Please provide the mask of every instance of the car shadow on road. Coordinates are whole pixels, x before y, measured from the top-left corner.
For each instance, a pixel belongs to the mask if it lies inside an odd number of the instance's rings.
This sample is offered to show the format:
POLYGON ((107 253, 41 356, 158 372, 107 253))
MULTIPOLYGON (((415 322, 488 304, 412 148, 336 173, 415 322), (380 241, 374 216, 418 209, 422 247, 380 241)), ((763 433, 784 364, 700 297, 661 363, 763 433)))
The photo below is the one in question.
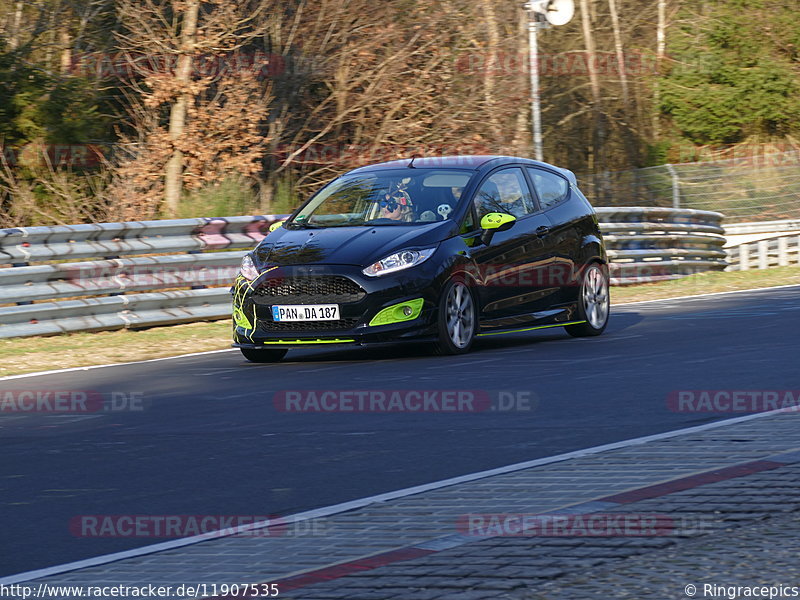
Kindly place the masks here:
MULTIPOLYGON (((417 360, 435 358, 431 342, 406 342, 389 345, 383 345, 367 347, 341 347, 337 349, 308 349, 290 351, 282 363, 318 363, 371 362, 387 360, 417 360)), ((539 346, 539 344, 573 340, 579 344, 581 339, 612 342, 617 338, 629 335, 629 330, 641 322, 644 318, 638 313, 626 312, 612 315, 607 329, 602 336, 591 338, 573 338, 561 328, 554 328, 484 337, 476 339, 470 353, 464 356, 512 348, 539 346)))
POLYGON ((623 336, 628 337, 630 329, 642 321, 643 317, 637 313, 623 313, 612 316, 606 331, 600 336, 595 337, 575 338, 569 335, 563 328, 557 327, 531 331, 483 337, 478 339, 473 347, 473 352, 507 349, 517 347, 532 346, 545 343, 574 341, 578 343, 582 340, 591 340, 600 343, 609 343, 623 336))

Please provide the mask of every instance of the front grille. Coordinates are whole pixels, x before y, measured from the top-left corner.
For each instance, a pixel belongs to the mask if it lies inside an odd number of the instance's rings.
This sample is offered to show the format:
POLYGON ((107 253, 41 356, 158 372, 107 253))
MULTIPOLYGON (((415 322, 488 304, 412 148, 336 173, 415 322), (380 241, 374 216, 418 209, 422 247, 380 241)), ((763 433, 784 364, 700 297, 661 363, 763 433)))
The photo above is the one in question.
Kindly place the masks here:
POLYGON ((263 331, 272 332, 283 332, 287 331, 298 332, 313 332, 337 330, 348 330, 354 328, 357 324, 360 318, 347 318, 343 319, 328 321, 308 321, 278 322, 263 320, 259 320, 259 326, 263 331))
POLYGON ((357 284, 344 276, 310 276, 267 279, 260 284, 253 294, 253 300, 260 304, 299 304, 350 303, 360 301, 367 293, 357 284))

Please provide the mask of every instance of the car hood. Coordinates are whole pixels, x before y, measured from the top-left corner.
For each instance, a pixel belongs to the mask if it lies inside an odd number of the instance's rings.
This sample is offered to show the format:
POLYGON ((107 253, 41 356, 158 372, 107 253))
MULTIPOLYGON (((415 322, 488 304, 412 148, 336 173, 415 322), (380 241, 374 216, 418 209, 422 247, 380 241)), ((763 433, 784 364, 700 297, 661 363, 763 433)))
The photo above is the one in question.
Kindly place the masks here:
POLYGON ((391 225, 367 227, 336 227, 292 230, 281 227, 272 232, 259 244, 254 253, 258 264, 284 266, 310 264, 334 264, 367 266, 394 252, 408 248, 419 248, 433 246, 453 235, 454 224, 451 220, 423 225, 391 225))

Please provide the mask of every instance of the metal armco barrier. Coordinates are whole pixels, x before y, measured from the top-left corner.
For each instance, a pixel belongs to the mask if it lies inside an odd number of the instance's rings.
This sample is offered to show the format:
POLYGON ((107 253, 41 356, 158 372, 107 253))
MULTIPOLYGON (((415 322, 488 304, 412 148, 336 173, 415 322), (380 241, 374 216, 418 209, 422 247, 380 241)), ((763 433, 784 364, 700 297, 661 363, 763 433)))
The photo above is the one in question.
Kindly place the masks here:
POLYGON ((268 233, 269 226, 280 217, 268 215, 44 227, 0 229, 0 338, 152 326, 224 318, 230 315, 230 297, 228 290, 237 272, 244 252, 253 247, 268 233))
POLYGON ((596 209, 607 247, 610 262, 611 284, 618 285, 652 282, 679 278, 694 273, 711 270, 725 270, 727 253, 722 248, 725 243, 721 222, 724 217, 721 213, 688 209, 680 209, 645 207, 600 207, 596 209))
POLYGON ((733 235, 779 233, 789 233, 795 231, 800 232, 800 219, 788 219, 784 220, 738 223, 729 224, 724 226, 725 235, 733 235))
POLYGON ((729 270, 765 269, 778 266, 788 266, 792 264, 800 264, 800 234, 794 233, 772 238, 745 243, 728 248, 729 270))
MULTIPOLYGON (((255 246, 268 232, 269 225, 283 216, 270 215, 5 229, 0 231, 0 338, 141 327, 224 318, 231 314, 229 290, 245 251, 255 246)), ((705 211, 652 208, 597 208, 611 259, 612 284, 621 284, 669 279, 704 270, 726 268, 720 214, 705 211)))

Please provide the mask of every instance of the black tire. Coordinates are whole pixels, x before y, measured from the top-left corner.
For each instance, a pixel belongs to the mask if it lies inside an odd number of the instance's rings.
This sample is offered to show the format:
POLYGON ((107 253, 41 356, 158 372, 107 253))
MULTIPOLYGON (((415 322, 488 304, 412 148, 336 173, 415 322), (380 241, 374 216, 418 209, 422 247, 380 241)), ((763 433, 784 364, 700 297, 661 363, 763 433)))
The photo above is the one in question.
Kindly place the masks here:
POLYGON ((255 363, 270 363, 279 362, 286 354, 288 350, 286 349, 262 349, 240 348, 242 355, 249 361, 255 363))
POLYGON ((585 267, 582 274, 578 298, 578 305, 577 318, 586 322, 565 326, 566 331, 570 336, 579 337, 596 336, 602 334, 608 323, 610 312, 610 301, 608 268, 604 265, 597 263, 591 263, 585 267))
POLYGON ((466 353, 470 350, 478 328, 477 307, 474 296, 468 285, 462 281, 450 280, 444 287, 438 309, 437 323, 438 339, 434 347, 437 354, 444 355, 454 355, 466 353))

